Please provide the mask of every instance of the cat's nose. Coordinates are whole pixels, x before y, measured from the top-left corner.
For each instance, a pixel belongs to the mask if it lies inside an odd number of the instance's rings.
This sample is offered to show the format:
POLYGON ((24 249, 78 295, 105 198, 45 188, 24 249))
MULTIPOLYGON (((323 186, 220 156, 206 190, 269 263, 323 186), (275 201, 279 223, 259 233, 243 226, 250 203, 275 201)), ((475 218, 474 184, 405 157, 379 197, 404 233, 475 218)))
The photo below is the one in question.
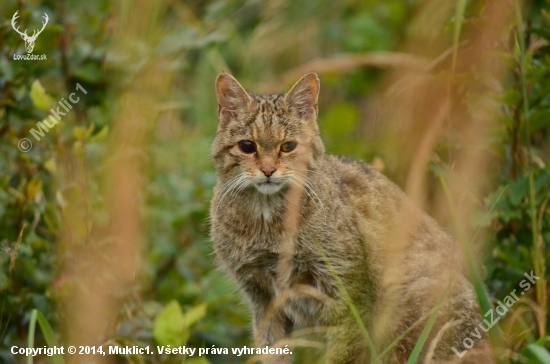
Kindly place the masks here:
POLYGON ((275 166, 271 165, 263 165, 260 169, 264 174, 266 177, 270 177, 276 170, 275 166))

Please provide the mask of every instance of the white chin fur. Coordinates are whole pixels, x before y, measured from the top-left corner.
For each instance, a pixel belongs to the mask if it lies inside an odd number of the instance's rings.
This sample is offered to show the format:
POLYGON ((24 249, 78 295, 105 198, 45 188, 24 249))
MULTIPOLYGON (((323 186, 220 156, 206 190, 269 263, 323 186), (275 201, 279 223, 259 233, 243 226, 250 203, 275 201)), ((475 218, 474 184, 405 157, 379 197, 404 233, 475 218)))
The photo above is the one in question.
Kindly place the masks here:
POLYGON ((260 184, 255 184, 256 189, 261 193, 267 195, 274 194, 280 191, 281 189, 284 185, 283 183, 276 183, 278 184, 272 183, 262 183, 260 184))

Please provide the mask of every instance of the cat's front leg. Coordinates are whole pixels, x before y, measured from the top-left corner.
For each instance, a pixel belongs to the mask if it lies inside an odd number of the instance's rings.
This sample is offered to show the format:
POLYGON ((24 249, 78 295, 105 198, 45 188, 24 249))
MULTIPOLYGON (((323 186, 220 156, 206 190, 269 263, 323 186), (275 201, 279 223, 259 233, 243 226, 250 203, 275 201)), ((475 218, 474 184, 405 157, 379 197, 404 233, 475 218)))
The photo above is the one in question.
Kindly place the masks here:
MULTIPOLYGON (((292 331, 292 322, 284 312, 284 308, 276 304, 269 293, 262 289, 257 285, 249 284, 244 286, 244 291, 247 293, 252 311, 253 319, 253 330, 255 345, 257 348, 276 347, 282 344, 282 340, 289 338, 292 331)), ((264 355, 261 359, 263 364, 282 364, 291 363, 291 355, 287 354, 285 355, 264 355)))
POLYGON ((330 364, 360 364, 367 363, 369 357, 366 348, 367 345, 363 338, 363 335, 354 319, 347 319, 336 326, 330 327, 327 333, 327 342, 328 346, 326 354, 325 363, 330 364))
MULTIPOLYGON (((276 310, 273 312, 268 308, 263 315, 254 315, 254 334, 255 344, 257 348, 264 348, 267 346, 271 348, 284 346, 283 340, 290 337, 292 329, 292 322, 280 310, 276 310)), ((287 363, 291 363, 291 354, 278 355, 274 354, 272 355, 262 355, 262 363, 267 364, 272 364, 279 363, 283 364, 287 363)))

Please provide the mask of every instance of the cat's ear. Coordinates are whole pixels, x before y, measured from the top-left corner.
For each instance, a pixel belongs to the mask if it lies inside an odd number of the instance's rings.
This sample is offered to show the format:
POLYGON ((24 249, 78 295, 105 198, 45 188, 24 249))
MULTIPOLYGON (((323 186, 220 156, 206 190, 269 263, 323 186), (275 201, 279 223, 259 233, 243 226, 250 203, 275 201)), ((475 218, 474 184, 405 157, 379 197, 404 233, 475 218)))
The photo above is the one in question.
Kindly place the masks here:
POLYGON ((226 73, 220 73, 216 80, 216 89, 218 104, 219 106, 218 111, 220 123, 225 124, 231 120, 236 118, 240 110, 244 108, 248 108, 252 100, 252 99, 246 91, 235 78, 226 73))
POLYGON ((300 79, 285 96, 284 100, 286 105, 290 108, 294 108, 297 112, 299 117, 303 119, 308 119, 317 114, 317 103, 320 86, 320 83, 317 75, 313 72, 307 74, 300 79))

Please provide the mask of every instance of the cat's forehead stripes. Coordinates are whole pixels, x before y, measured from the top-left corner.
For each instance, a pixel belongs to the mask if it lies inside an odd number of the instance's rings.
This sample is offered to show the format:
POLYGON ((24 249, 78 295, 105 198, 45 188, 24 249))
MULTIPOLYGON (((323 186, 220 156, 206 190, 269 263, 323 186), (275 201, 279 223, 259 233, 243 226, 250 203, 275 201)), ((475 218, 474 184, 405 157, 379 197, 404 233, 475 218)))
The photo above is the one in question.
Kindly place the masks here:
POLYGON ((257 123, 264 130, 273 124, 277 124, 283 120, 283 115, 286 110, 283 99, 283 95, 259 95, 251 94, 256 112, 256 117, 248 121, 251 123, 257 123))
POLYGON ((254 140, 260 145, 263 150, 268 151, 276 149, 281 142, 285 140, 285 130, 275 123, 268 126, 264 125, 264 128, 260 130, 259 125, 262 122, 257 122, 253 124, 252 136, 254 140))
POLYGON ((279 144, 285 139, 287 133, 286 129, 285 114, 285 107, 283 99, 283 95, 260 95, 250 94, 253 100, 253 112, 251 112, 245 123, 240 125, 236 124, 233 125, 230 132, 232 136, 244 138, 250 138, 257 142, 265 150, 271 150, 277 148, 279 144))

